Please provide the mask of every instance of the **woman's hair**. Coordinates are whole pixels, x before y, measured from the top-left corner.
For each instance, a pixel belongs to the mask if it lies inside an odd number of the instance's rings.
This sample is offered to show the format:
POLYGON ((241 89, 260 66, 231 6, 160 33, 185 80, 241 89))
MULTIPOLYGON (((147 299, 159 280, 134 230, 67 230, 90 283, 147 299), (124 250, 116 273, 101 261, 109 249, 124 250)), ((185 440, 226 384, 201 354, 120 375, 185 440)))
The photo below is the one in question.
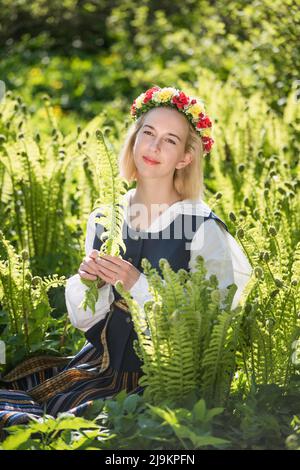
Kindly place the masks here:
MULTIPOLYGON (((175 169, 174 176, 174 187, 180 195, 182 199, 190 199, 195 200, 203 197, 204 190, 203 175, 203 148, 201 139, 192 125, 188 120, 189 129, 185 148, 185 152, 190 151, 192 154, 192 160, 188 165, 181 169, 175 169)), ((134 162, 133 153, 133 149, 137 135, 143 124, 147 113, 144 113, 131 125, 126 135, 124 144, 121 150, 119 158, 119 167, 121 176, 125 178, 129 183, 137 179, 137 170, 134 162)))

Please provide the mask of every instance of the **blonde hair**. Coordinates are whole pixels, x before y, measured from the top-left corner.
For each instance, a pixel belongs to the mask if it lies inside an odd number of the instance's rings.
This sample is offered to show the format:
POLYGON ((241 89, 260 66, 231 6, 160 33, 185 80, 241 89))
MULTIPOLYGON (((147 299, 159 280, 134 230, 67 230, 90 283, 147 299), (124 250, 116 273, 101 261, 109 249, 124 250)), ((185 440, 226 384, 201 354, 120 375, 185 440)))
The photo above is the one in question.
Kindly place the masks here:
MULTIPOLYGON (((203 147, 201 139, 194 128, 192 124, 187 121, 189 126, 189 130, 185 147, 185 152, 189 151, 192 155, 192 160, 188 165, 181 169, 175 169, 173 181, 175 190, 179 193, 182 199, 189 199, 196 200, 203 197, 204 190, 203 173, 203 147)), ((137 179, 137 171, 133 156, 133 149, 137 135, 143 124, 147 113, 144 113, 132 124, 127 132, 124 143, 119 156, 119 165, 120 175, 126 179, 130 183, 137 179)))

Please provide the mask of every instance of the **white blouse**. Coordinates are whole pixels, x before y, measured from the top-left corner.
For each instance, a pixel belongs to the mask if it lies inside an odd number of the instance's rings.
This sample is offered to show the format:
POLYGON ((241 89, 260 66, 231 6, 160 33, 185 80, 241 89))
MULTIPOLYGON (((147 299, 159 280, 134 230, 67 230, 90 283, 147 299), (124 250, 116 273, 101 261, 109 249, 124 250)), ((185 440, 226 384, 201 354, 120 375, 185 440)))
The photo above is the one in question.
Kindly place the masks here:
MULTIPOLYGON (((224 227, 213 219, 209 219, 202 223, 194 235, 190 247, 190 260, 188 266, 191 272, 195 272, 195 259, 199 254, 204 258, 207 271, 206 278, 215 273, 218 279, 221 297, 226 294, 226 287, 234 282, 238 286, 231 307, 233 310, 238 304, 244 289, 252 273, 252 269, 243 251, 233 236, 227 232, 224 227)), ((83 299, 86 287, 81 281, 78 273, 67 279, 65 291, 66 304, 69 317, 73 326, 85 332, 106 316, 114 299, 112 284, 106 284, 99 289, 101 293, 95 307, 95 315, 88 307, 86 311, 78 307, 83 299)), ((194 201, 186 199, 170 206, 160 215, 155 219, 145 232, 152 233, 161 231, 169 225, 179 213, 208 216, 211 210, 202 200, 194 201)), ((131 295, 137 302, 143 311, 143 306, 146 301, 152 299, 146 277, 142 272, 139 278, 129 291, 131 295)), ((96 230, 94 218, 101 208, 96 208, 88 217, 85 245, 86 257, 91 252, 96 230)), ((122 197, 125 199, 124 218, 130 228, 128 202, 135 189, 131 189, 122 197)))

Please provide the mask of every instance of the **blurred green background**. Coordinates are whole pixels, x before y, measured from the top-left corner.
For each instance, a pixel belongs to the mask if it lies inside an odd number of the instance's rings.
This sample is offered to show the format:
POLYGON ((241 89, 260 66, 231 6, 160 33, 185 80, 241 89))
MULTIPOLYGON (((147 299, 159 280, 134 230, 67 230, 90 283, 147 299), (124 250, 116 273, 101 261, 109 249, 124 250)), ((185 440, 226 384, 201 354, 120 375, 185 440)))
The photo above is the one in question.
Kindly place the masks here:
POLYGON ((258 90, 272 109, 281 114, 290 92, 299 88, 299 31, 300 15, 299 2, 291 0, 232 1, 204 0, 169 1, 163 0, 123 1, 101 0, 94 1, 78 0, 35 0, 31 2, 20 0, 3 0, 0 12, 0 76, 9 90, 17 90, 24 100, 30 102, 32 112, 45 92, 53 99, 58 116, 63 116, 66 128, 72 114, 78 115, 73 119, 88 120, 106 107, 112 117, 128 111, 128 104, 139 93, 154 84, 162 86, 176 86, 180 79, 201 91, 201 81, 227 82, 247 97, 258 90))

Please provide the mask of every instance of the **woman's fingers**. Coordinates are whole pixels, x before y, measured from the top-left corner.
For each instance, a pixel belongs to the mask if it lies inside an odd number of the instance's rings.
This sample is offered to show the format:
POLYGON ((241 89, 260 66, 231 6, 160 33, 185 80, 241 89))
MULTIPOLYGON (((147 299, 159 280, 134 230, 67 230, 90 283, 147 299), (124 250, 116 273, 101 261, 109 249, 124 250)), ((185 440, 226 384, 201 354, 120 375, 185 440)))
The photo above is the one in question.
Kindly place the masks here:
POLYGON ((99 275, 103 281, 104 281, 108 284, 114 284, 116 282, 116 278, 115 277, 110 275, 107 271, 104 270, 102 271, 103 270, 99 271, 99 275))
POLYGON ((98 266, 94 258, 92 257, 97 257, 99 252, 96 250, 92 250, 92 251, 89 256, 86 256, 83 260, 78 270, 78 274, 84 279, 91 280, 97 280, 99 273, 98 266))
POLYGON ((96 261, 98 268, 106 269, 113 274, 116 275, 119 273, 119 269, 117 265, 111 262, 106 260, 103 258, 98 258, 96 261))
POLYGON ((84 260, 80 265, 79 269, 88 273, 88 274, 92 274, 97 275, 98 273, 98 265, 94 262, 96 261, 90 260, 86 261, 84 260))
POLYGON ((84 279, 96 281, 99 277, 103 280, 108 283, 110 283, 113 281, 111 277, 107 276, 106 273, 98 271, 97 275, 90 274, 87 272, 83 270, 79 269, 78 272, 78 273, 82 279, 84 279))
POLYGON ((91 258, 95 260, 96 259, 99 257, 99 251, 95 249, 93 249, 89 254, 87 257, 87 258, 91 258))
POLYGON ((95 280, 99 277, 107 283, 115 284, 116 280, 120 279, 122 278, 119 264, 116 264, 115 259, 104 259, 103 257, 99 257, 99 250, 92 250, 89 255, 84 258, 78 270, 79 275, 84 279, 95 280))
POLYGON ((106 282, 111 283, 115 282, 117 275, 116 271, 109 269, 114 265, 106 261, 103 267, 103 260, 99 258, 99 251, 93 249, 90 254, 84 258, 78 270, 79 275, 84 279, 95 280, 99 277, 106 282))
POLYGON ((79 269, 78 271, 78 275, 79 274, 81 278, 89 280, 95 280, 99 277, 98 276, 90 274, 84 271, 79 269))
POLYGON ((113 282, 114 283, 118 277, 118 274, 103 266, 99 266, 99 273, 101 277, 104 276, 108 279, 109 279, 109 282, 113 282))

